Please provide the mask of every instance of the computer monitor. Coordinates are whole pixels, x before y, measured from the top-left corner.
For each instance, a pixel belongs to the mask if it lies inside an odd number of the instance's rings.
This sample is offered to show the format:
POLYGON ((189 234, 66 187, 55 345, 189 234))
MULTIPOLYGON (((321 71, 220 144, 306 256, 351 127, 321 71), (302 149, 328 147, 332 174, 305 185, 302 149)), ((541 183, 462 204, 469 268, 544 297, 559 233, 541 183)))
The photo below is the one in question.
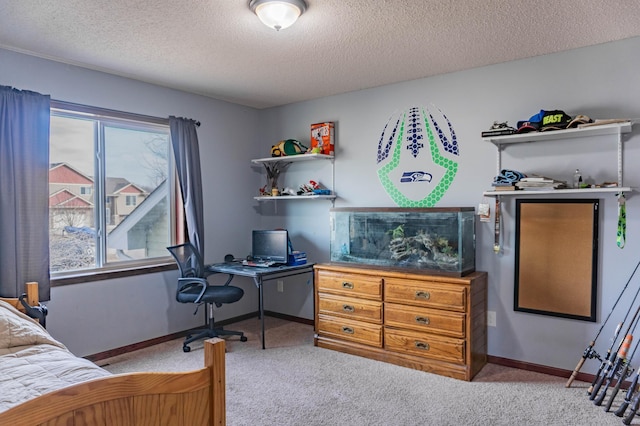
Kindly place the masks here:
POLYGON ((261 261, 268 261, 285 264, 288 262, 288 234, 287 230, 252 230, 252 256, 254 260, 261 261))

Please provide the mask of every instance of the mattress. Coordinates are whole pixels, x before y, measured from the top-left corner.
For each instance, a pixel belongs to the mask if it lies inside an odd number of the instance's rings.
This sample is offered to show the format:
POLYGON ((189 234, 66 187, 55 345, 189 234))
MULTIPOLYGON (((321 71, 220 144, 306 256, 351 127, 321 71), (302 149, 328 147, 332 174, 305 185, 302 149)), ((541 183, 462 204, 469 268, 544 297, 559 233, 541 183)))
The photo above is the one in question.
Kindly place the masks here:
POLYGON ((29 399, 77 383, 110 375, 110 373, 87 360, 75 356, 61 343, 52 338, 47 331, 36 322, 7 303, 0 300, 0 413, 29 399))

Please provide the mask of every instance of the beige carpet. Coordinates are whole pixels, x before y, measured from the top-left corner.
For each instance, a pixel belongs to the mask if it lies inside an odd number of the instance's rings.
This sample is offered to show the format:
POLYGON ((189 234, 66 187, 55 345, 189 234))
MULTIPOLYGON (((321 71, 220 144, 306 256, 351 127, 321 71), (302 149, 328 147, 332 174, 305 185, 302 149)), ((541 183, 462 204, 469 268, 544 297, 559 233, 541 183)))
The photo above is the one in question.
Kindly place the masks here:
MULTIPOLYGON (((324 349, 313 347, 313 326, 267 317, 266 350, 260 350, 260 320, 252 319, 233 324, 227 328, 245 331, 249 340, 245 343, 231 337, 227 342, 226 366, 227 402, 227 422, 228 426, 271 425, 348 425, 352 426, 393 425, 563 425, 597 426, 621 425, 621 419, 593 404, 585 394, 589 383, 577 382, 567 389, 562 378, 489 364, 470 383, 324 349)), ((108 370, 115 373, 138 371, 180 371, 201 368, 203 361, 202 343, 193 343, 191 353, 183 353, 181 341, 172 341, 99 362, 108 370)), ((613 405, 613 412, 625 395, 621 391, 613 405)), ((638 416, 632 424, 640 424, 638 416)))

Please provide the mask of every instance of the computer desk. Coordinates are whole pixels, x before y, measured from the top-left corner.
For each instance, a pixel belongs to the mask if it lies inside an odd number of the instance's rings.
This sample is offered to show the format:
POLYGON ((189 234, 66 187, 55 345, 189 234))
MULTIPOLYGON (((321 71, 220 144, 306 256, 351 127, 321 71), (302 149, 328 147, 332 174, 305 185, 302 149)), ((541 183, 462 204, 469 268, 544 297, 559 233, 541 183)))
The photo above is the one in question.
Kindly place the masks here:
POLYGON ((313 272, 313 263, 307 263, 302 265, 265 267, 246 266, 238 262, 230 262, 228 263, 220 263, 212 264, 207 266, 208 271, 214 274, 218 273, 229 274, 230 280, 237 276, 243 276, 252 278, 259 291, 259 315, 261 320, 262 338, 262 349, 265 349, 265 325, 263 295, 263 283, 267 281, 313 272))

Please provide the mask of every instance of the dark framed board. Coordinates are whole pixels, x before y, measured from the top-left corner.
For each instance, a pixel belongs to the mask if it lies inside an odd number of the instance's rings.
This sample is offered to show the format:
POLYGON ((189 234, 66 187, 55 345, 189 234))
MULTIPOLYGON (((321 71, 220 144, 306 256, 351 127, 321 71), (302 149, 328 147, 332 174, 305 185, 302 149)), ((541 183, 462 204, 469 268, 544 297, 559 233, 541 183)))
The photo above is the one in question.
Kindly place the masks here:
POLYGON ((594 322, 596 322, 599 203, 598 199, 575 199, 567 200, 545 199, 516 199, 516 237, 514 310, 594 322))

